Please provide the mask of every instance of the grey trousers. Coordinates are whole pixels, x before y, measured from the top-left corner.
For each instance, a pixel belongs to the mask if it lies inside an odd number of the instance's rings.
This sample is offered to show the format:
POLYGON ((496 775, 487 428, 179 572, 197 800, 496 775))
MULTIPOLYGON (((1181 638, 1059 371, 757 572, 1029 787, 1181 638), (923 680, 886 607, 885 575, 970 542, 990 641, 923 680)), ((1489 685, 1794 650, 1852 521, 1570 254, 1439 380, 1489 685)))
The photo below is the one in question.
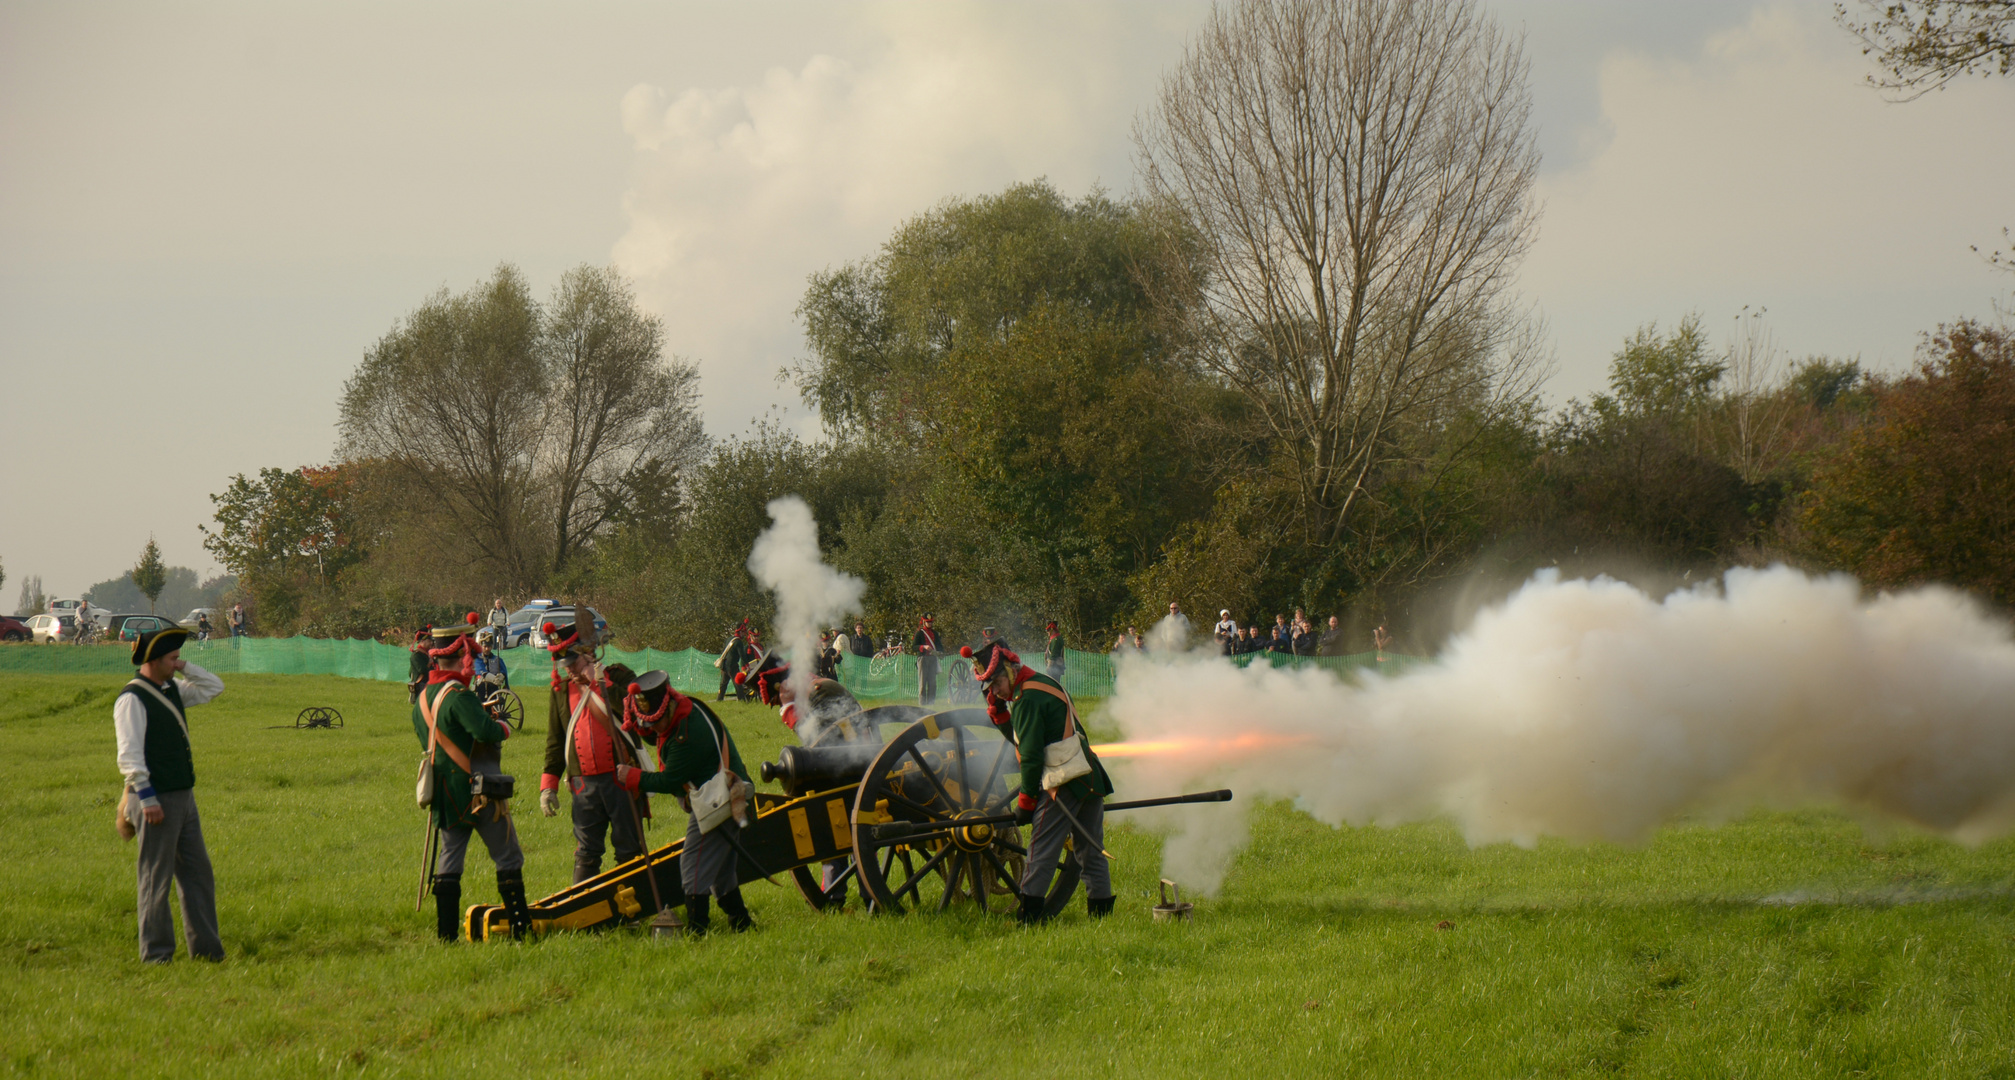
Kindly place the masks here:
POLYGON ((617 863, 641 856, 645 847, 638 831, 638 812, 630 796, 616 781, 613 773, 571 778, 573 824, 576 841, 574 880, 577 884, 599 873, 606 840, 613 846, 617 863))
MULTIPOLYGON (((1087 831, 1103 846, 1103 797, 1082 798, 1064 791, 1054 800, 1047 791, 1040 796, 1021 884, 1022 894, 1046 895, 1066 842, 1077 835, 1062 814, 1069 811, 1087 831)), ((1088 898, 1103 899, 1113 897, 1108 861, 1098 848, 1089 849, 1080 837, 1073 846, 1082 867, 1082 879, 1088 898)))
POLYGON ((472 833, 481 836, 497 871, 522 870, 524 858, 510 817, 501 814, 487 821, 491 812, 487 809, 478 815, 479 823, 476 827, 457 825, 441 828, 441 844, 435 867, 435 875, 461 875, 472 833))
POLYGON ((919 705, 924 706, 934 705, 938 692, 938 668, 934 665, 927 668, 920 664, 918 668, 919 686, 919 705))
POLYGON ((167 900, 171 882, 178 893, 188 951, 194 957, 221 960, 225 954, 218 933, 213 870, 205 844, 193 790, 156 793, 164 820, 152 825, 139 816, 136 906, 140 957, 147 962, 168 963, 176 952, 174 925, 167 900))
POLYGON ((700 832, 696 817, 689 816, 685 839, 680 860, 680 868, 683 890, 688 897, 710 894, 718 896, 738 890, 737 853, 722 834, 729 830, 739 831, 740 827, 731 817, 706 835, 700 832))

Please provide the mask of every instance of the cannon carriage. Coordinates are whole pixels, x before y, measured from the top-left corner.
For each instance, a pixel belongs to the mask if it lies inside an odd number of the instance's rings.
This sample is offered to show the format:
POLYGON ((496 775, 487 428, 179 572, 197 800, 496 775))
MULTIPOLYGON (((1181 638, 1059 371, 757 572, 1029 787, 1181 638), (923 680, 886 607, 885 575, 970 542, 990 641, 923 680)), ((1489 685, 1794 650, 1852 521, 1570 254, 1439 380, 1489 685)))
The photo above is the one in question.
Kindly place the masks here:
MULTIPOLYGON (((1019 773, 1014 747, 977 707, 935 711, 896 704, 867 710, 869 724, 885 741, 783 749, 777 761, 761 765, 762 780, 779 782, 784 793, 755 792, 748 826, 741 830, 738 874, 743 882, 789 874, 811 908, 823 909, 835 902, 820 885, 823 863, 851 859, 840 884, 853 876, 874 911, 895 915, 971 904, 981 910, 1012 911, 1026 852, 1024 831, 1010 822, 1019 773)), ((650 918, 658 908, 684 905, 678 862, 685 836, 531 904, 532 933, 603 928, 650 918)), ((464 931, 472 941, 509 933, 502 907, 476 904, 466 910, 464 931)), ((1045 901, 1048 914, 1060 913, 1079 885, 1079 862, 1067 856, 1059 864, 1045 901)), ((1227 791, 1180 801, 1229 798, 1227 791)))

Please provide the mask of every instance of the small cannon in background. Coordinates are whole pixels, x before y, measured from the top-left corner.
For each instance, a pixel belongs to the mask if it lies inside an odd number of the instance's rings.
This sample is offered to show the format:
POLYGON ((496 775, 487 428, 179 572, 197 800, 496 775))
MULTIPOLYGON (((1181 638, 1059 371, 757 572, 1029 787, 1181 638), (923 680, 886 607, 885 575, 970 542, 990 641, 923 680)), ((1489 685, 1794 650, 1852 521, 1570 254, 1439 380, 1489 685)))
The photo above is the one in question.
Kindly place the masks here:
MULTIPOLYGON (((809 905, 821 910, 831 903, 819 880, 822 863, 853 857, 845 876, 856 876, 874 911, 897 914, 969 903, 985 910, 1013 911, 1026 850, 1023 830, 1011 825, 1019 772, 1014 748, 978 707, 935 712, 915 706, 884 706, 866 711, 871 728, 884 733, 886 742, 784 748, 777 761, 760 765, 761 779, 781 784, 784 795, 756 791, 750 825, 741 831, 737 871, 744 882, 788 871, 809 905)), ((649 872, 666 907, 685 903, 677 861, 683 846, 683 832, 677 839, 530 905, 534 933, 601 928, 650 918, 655 912, 649 872)), ((509 933, 501 906, 475 905, 466 910, 464 932, 472 941, 509 933)), ((1080 864, 1068 855, 1060 862, 1045 901, 1049 915, 1061 913, 1079 884, 1080 864)), ((1107 812, 1156 805, 1230 800, 1230 791, 1106 804, 1107 812)), ((694 708, 713 715, 698 699, 694 708)))

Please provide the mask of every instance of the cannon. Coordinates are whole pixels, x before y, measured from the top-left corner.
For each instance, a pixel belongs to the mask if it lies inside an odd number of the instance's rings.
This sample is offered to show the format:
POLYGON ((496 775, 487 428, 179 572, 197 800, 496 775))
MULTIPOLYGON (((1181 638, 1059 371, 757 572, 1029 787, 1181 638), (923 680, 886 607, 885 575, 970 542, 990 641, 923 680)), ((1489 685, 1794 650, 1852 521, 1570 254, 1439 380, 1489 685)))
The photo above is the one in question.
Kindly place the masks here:
MULTIPOLYGON (((983 911, 1012 911, 1026 851, 1011 811, 1018 775, 1014 748, 978 707, 936 712, 915 706, 884 706, 866 711, 871 727, 885 734, 885 742, 809 748, 789 747, 759 769, 763 780, 779 783, 785 793, 755 792, 750 823, 741 831, 737 870, 743 882, 788 873, 811 908, 822 911, 833 903, 819 881, 823 863, 852 859, 843 878, 856 877, 874 912, 896 915, 969 904, 983 911)), ((531 904, 532 933, 605 928, 645 919, 685 901, 678 866, 684 836, 531 904)), ((464 933, 471 941, 509 935, 503 909, 496 905, 473 905, 465 912, 464 933)), ((1044 907, 1051 916, 1062 911, 1079 884, 1079 862, 1066 856, 1053 877, 1044 907)), ((1229 800, 1229 790, 1108 804, 1107 812, 1152 805, 1229 800)), ((713 714, 697 699, 694 709, 713 714)))

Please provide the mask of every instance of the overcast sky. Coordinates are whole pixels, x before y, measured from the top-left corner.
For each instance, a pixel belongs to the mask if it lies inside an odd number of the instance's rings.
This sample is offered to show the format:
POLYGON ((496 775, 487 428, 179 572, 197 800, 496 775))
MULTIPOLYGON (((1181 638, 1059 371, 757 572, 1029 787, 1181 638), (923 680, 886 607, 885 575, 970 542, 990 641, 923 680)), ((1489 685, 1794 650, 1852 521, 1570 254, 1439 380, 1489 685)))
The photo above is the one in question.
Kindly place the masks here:
MULTIPOLYGON (((0 2, 0 410, 8 462, 0 476, 0 608, 11 611, 22 576, 40 573, 51 595, 71 595, 130 566, 151 532, 171 563, 216 572, 196 532, 231 473, 328 461, 341 385, 370 344, 437 287, 464 290, 504 260, 524 268, 540 296, 571 265, 617 263, 666 322, 671 350, 700 363, 708 431, 732 436, 770 412, 810 433, 817 427, 776 373, 803 353, 793 310, 809 273, 870 254, 900 221, 941 201, 1043 176, 1068 195, 1134 189, 1129 129, 1207 8, 1206 3, 910 4, 347 3, 343 5, 28 3, 0 2)), ((1616 344, 1636 326, 1699 312, 1719 339, 1745 305, 1761 309, 1789 355, 1827 353, 1889 370, 1906 364, 1921 332, 1961 315, 1990 316, 2011 283, 1974 256, 2015 220, 2015 80, 1973 80, 1909 105, 1889 105, 1861 84, 1867 63, 1822 3, 1485 1, 1526 39, 1544 164, 1542 233, 1520 284, 1552 328, 1555 402, 1599 388, 1616 344)))

